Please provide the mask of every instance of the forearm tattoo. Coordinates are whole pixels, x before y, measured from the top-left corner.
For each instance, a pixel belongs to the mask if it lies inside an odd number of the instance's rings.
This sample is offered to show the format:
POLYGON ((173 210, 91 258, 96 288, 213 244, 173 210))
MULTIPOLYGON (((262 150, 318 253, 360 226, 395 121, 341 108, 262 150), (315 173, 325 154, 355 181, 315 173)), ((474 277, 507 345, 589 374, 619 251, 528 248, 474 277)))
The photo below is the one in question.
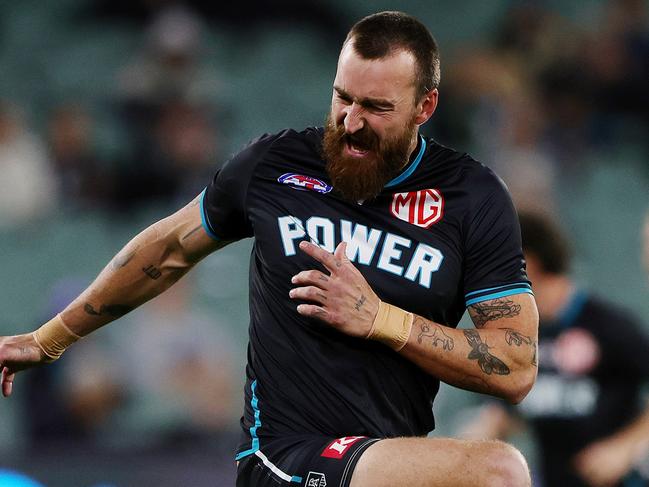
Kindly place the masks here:
POLYGON ((156 280, 161 277, 162 273, 161 272, 158 268, 153 265, 149 265, 148 267, 144 268, 142 268, 142 271, 149 277, 154 280, 156 280))
POLYGON ((524 335, 517 330, 509 328, 500 328, 506 331, 505 338, 508 345, 520 346, 524 344, 532 347, 533 351, 532 361, 532 365, 536 366, 538 365, 537 361, 538 345, 537 341, 528 336, 524 335))
POLYGON ((435 347, 440 347, 444 350, 449 351, 453 350, 454 346, 454 340, 442 330, 442 326, 432 323, 430 323, 420 317, 415 317, 415 328, 419 328, 420 332, 417 339, 419 344, 423 343, 423 339, 429 339, 431 344, 435 347))
POLYGON ((521 310, 521 305, 514 303, 512 300, 504 298, 500 298, 474 304, 469 307, 469 313, 476 327, 479 328, 483 327, 486 323, 504 318, 511 318, 519 315, 521 310))
POLYGON ((86 303, 84 306, 84 310, 87 314, 95 316, 103 316, 107 315, 116 318, 120 317, 128 313, 133 309, 131 306, 118 304, 108 305, 103 304, 98 311, 90 304, 86 303))
POLYGON ((504 362, 490 353, 488 345, 482 342, 482 340, 479 334, 476 330, 463 330, 465 336, 472 350, 467 357, 472 360, 477 360, 480 367, 483 372, 488 375, 494 373, 498 375, 506 375, 510 374, 510 369, 504 362))

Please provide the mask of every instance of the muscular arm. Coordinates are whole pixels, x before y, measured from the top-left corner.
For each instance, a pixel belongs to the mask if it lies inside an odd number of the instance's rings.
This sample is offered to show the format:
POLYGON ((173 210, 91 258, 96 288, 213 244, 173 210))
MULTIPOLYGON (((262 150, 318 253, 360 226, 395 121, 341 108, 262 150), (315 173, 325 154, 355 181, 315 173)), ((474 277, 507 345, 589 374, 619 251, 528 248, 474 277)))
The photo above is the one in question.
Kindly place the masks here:
MULTIPOLYGON (((101 272, 92 284, 61 313, 64 324, 75 335, 84 336, 125 314, 166 290, 205 256, 230 242, 213 240, 202 228, 198 196, 194 201, 172 215, 152 225, 133 238, 101 272)), ((48 360, 43 350, 36 341, 33 333, 0 338, 0 380, 3 396, 11 395, 15 373, 48 360)))
POLYGON ((535 380, 537 369, 537 339, 538 317, 533 297, 527 293, 476 303, 468 308, 476 329, 453 329, 415 315, 411 335, 400 353, 429 373, 448 383, 458 387, 501 397, 513 403, 519 403, 530 390, 535 380))
MULTIPOLYGON (((438 379, 461 388, 497 396, 514 403, 520 402, 530 390, 536 377, 538 315, 534 299, 530 294, 520 294, 482 302, 470 306, 469 312, 476 325, 476 329, 453 329, 415 315, 409 339, 398 352, 438 379)), ((293 277, 293 283, 298 286, 291 291, 291 298, 309 301, 315 304, 302 304, 297 307, 298 313, 320 319, 349 335, 366 338, 371 334, 372 326, 378 311, 379 299, 362 275, 346 257, 344 243, 340 244, 333 255, 311 243, 302 241, 299 248, 323 264, 331 274, 327 275, 317 270, 304 271, 293 277)))
POLYGON ((184 275, 201 259, 229 242, 216 241, 207 235, 202 227, 198 196, 194 201, 172 215, 151 225, 131 240, 111 261, 101 272, 92 284, 61 313, 62 317, 67 326, 76 334, 83 336, 125 314, 166 290, 184 275))

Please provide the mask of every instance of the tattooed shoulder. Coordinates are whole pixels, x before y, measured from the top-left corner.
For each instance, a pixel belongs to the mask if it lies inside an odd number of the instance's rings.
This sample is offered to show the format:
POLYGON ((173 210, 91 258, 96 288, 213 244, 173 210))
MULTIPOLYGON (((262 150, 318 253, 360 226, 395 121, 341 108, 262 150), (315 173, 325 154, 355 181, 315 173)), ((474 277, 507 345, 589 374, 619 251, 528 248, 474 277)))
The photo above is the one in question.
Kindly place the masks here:
POLYGON ((519 315, 521 310, 521 306, 510 299, 504 298, 495 299, 476 303, 468 307, 469 313, 474 323, 477 328, 483 327, 488 322, 506 318, 511 318, 519 315))

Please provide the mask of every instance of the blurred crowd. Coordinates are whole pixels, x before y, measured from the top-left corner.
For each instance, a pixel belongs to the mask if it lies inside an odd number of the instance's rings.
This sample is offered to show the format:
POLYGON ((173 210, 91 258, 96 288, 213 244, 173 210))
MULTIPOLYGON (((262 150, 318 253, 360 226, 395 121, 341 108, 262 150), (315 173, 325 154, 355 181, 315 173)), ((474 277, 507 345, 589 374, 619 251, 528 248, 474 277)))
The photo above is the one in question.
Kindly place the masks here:
POLYGON ((547 7, 547 2, 533 1, 514 2, 504 16, 492 39, 479 46, 472 45, 456 53, 446 55, 440 109, 433 119, 430 130, 433 135, 455 147, 472 149, 506 181, 519 207, 539 211, 553 210, 552 203, 557 201, 555 193, 559 180, 574 180, 597 159, 596 154, 606 154, 629 145, 645 155, 644 165, 649 155, 649 93, 646 88, 649 77, 649 7, 645 0, 610 0, 602 3, 596 18, 585 24, 578 24, 547 7))
MULTIPOLYGON (((441 105, 432 122, 424 130, 445 144, 471 151, 505 178, 520 207, 550 209, 557 180, 574 178, 595 159, 593 155, 629 145, 649 155, 649 93, 645 87, 649 74, 649 10, 644 0, 611 0, 604 2, 595 19, 579 24, 557 13, 545 2, 513 1, 490 40, 445 54, 441 105)), ((51 104, 41 131, 34 127, 27 112, 10 99, 0 99, 0 227, 19 225, 57 209, 82 211, 99 209, 122 214, 135 206, 161 202, 173 207, 191 198, 203 188, 216 167, 229 155, 222 150, 221 114, 229 108, 218 106, 219 78, 205 63, 205 40, 215 19, 236 24, 240 17, 236 8, 206 10, 190 3, 180 6, 173 2, 97 2, 79 14, 99 22, 114 22, 125 16, 145 25, 139 48, 113 76, 117 94, 110 94, 109 110, 124 135, 124 146, 115 154, 102 152, 97 143, 98 110, 74 99, 51 104)), ((270 10, 278 17, 287 12, 317 27, 320 34, 328 31, 333 46, 346 25, 326 8, 302 3, 299 8, 287 1, 270 10)))
MULTIPOLYGON (((102 214, 108 218, 129 219, 138 209, 153 206, 173 210, 197 195, 229 154, 225 115, 231 108, 220 103, 221 80, 206 58, 209 33, 227 24, 244 36, 275 21, 302 23, 337 50, 352 18, 321 2, 288 0, 216 4, 141 1, 92 1, 76 12, 75 22, 130 22, 142 31, 137 48, 125 54, 123 65, 113 73, 114 91, 101 100, 66 99, 53 101, 43 108, 44 120, 36 121, 30 108, 0 92, 0 232, 31 225, 53 214, 102 214), (106 150, 99 139, 106 119, 113 120, 121 136, 118 151, 106 150)), ((495 169, 508 185, 519 210, 555 214, 561 201, 558 188, 567 188, 587 170, 617 151, 631 151, 649 179, 649 3, 644 0, 604 0, 581 22, 558 13, 549 1, 512 1, 488 39, 442 52, 441 104, 433 118, 422 130, 442 143, 466 151, 495 169)), ((227 330, 192 306, 194 282, 190 281, 124 320, 130 331, 109 339, 92 337, 54 366, 33 371, 26 388, 28 443, 56 449, 62 438, 81 446, 124 442, 120 432, 128 429, 132 438, 146 439, 146 448, 179 447, 183 442, 202 445, 232 428, 239 409, 235 361, 229 353, 233 340, 227 330)), ((81 284, 68 280, 59 282, 43 315, 51 316, 67 304, 81 284)), ((644 258, 649 269, 649 213, 644 258)), ((269 129, 260 125, 255 136, 269 129)))

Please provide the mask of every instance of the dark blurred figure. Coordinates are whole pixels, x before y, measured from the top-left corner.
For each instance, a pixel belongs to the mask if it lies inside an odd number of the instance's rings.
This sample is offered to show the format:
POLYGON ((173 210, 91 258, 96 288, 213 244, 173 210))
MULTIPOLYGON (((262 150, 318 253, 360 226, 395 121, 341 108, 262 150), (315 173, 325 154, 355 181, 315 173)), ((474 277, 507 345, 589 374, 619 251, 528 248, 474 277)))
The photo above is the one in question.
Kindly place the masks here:
POLYGON ((120 97, 119 104, 123 121, 132 143, 132 158, 120 173, 119 200, 124 208, 140 203, 154 202, 175 205, 179 199, 196 195, 203 188, 191 182, 198 179, 204 165, 215 161, 216 133, 212 119, 219 88, 217 77, 205 63, 203 57, 204 26, 200 18, 187 8, 173 7, 161 11, 148 28, 143 47, 134 60, 125 66, 119 75, 120 97))
MULTIPOLYGON (((636 319, 626 311, 581 289, 570 276, 570 251, 565 238, 551 221, 539 215, 520 214, 521 228, 528 273, 533 285, 541 320, 539 335, 539 372, 536 384, 527 398, 517 407, 507 411, 500 403, 490 403, 466 428, 465 435, 477 438, 507 437, 523 421, 532 428, 539 445, 543 485, 565 487, 647 485, 648 479, 642 480, 634 469, 649 452, 649 405, 642 406, 641 391, 643 384, 649 384, 649 338, 636 319)), ((514 346, 520 338, 512 334, 510 338, 514 346)))
POLYGON ((50 160, 58 181, 62 202, 68 209, 80 210, 106 209, 113 206, 116 192, 115 169, 108 163, 100 160, 95 150, 93 136, 94 122, 90 114, 84 107, 70 102, 56 107, 51 114, 48 123, 48 139, 50 160))
POLYGON ((542 96, 547 102, 544 106, 552 123, 549 128, 547 140, 559 154, 567 165, 576 163, 586 149, 607 149, 620 143, 645 144, 649 141, 649 92, 646 88, 649 77, 649 29, 647 3, 643 0, 610 0, 603 10, 599 24, 589 31, 583 32, 576 31, 574 38, 568 45, 572 46, 563 54, 554 58, 540 73, 539 80, 542 96))

